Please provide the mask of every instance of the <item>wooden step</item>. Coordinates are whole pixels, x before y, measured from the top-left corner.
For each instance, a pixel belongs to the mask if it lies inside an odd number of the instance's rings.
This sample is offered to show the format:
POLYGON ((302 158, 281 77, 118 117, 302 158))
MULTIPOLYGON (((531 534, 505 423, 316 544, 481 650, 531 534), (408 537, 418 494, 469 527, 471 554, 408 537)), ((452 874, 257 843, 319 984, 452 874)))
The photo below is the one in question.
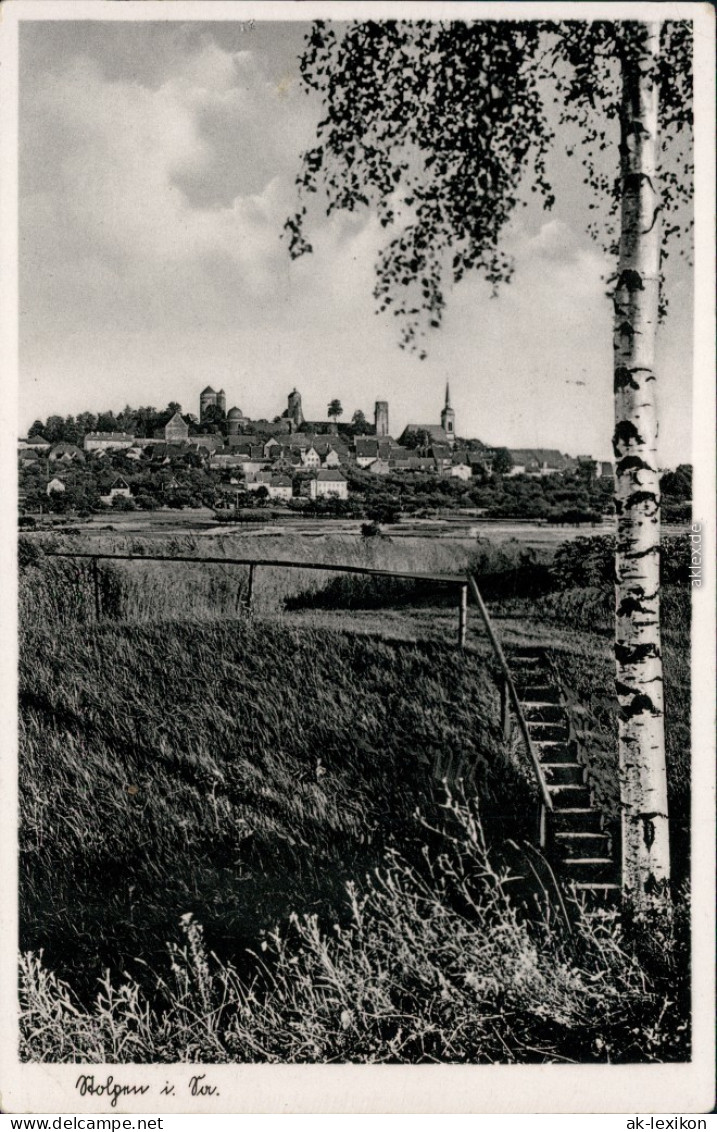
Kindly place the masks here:
POLYGON ((552 802, 556 809, 573 808, 591 808, 591 792, 589 786, 582 784, 553 785, 549 784, 549 789, 552 802))
POLYGON ((547 702, 534 702, 532 703, 522 703, 524 715, 528 723, 550 723, 563 724, 567 725, 567 715, 565 710, 561 705, 547 702))
POLYGON ((555 785, 584 785, 586 780, 586 770, 580 763, 566 762, 540 762, 543 772, 549 787, 555 785))
POLYGON ((571 745, 565 743, 552 740, 538 740, 531 736, 541 762, 550 763, 566 762, 571 763, 575 763, 575 752, 571 749, 571 745))
POLYGON ((548 741, 561 742, 566 743, 569 737, 569 731, 566 724, 550 723, 538 721, 528 721, 528 725, 531 738, 539 742, 548 741))
POLYGON ((619 903, 621 894, 620 884, 610 882, 602 883, 576 882, 570 886, 577 900, 588 903, 593 906, 598 905, 604 905, 613 906, 619 903))
POLYGON ((603 817, 599 811, 591 807, 579 806, 555 808, 552 812, 551 819, 552 827, 556 834, 563 832, 575 832, 598 833, 602 832, 603 817))
POLYGON ((610 856, 612 845, 610 836, 605 833, 583 832, 570 831, 554 833, 555 848, 557 853, 564 861, 570 858, 601 857, 610 856))
POLYGON ((520 701, 525 704, 532 704, 536 703, 547 704, 556 704, 560 703, 560 694, 558 689, 553 686, 548 686, 537 681, 528 679, 523 681, 516 681, 516 686, 520 701))
POLYGON ((534 673, 543 667, 543 658, 538 656, 513 656, 509 658, 509 666, 518 677, 527 675, 529 673, 534 673))
POLYGON ((588 914, 613 915, 612 909, 620 902, 620 866, 614 857, 611 836, 603 830, 604 816, 593 804, 587 769, 579 757, 577 744, 570 736, 570 716, 559 689, 552 683, 544 649, 533 646, 520 646, 510 650, 510 662, 514 669, 514 680, 531 739, 535 747, 554 807, 549 819, 556 873, 567 885, 571 898, 581 904, 588 914))
POLYGON ((600 883, 616 883, 619 878, 617 865, 611 857, 599 857, 570 858, 563 861, 562 870, 566 878, 570 881, 593 884, 600 883))

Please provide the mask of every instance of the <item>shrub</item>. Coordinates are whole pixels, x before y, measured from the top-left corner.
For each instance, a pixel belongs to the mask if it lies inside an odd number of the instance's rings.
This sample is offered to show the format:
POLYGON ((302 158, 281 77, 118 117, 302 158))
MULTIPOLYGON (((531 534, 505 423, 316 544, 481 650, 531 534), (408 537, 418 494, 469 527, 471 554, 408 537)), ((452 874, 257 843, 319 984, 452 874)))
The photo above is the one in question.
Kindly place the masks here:
POLYGON ((366 515, 368 519, 379 524, 397 524, 400 520, 400 509, 398 504, 389 502, 371 507, 366 509, 366 515))
POLYGON ((116 511, 128 512, 136 510, 135 499, 121 495, 115 495, 112 500, 112 509, 116 511))
MULTIPOLYGON (((614 583, 614 568, 615 538, 611 535, 590 537, 580 537, 562 544, 556 549, 551 568, 551 573, 555 588, 561 590, 577 587, 612 587, 614 583)), ((689 574, 691 546, 688 534, 667 537, 662 540, 660 563, 662 584, 689 585, 689 574)))
POLYGON ((369 538, 376 537, 381 535, 381 528, 378 522, 373 521, 369 522, 366 522, 361 525, 361 534, 363 538, 369 538))

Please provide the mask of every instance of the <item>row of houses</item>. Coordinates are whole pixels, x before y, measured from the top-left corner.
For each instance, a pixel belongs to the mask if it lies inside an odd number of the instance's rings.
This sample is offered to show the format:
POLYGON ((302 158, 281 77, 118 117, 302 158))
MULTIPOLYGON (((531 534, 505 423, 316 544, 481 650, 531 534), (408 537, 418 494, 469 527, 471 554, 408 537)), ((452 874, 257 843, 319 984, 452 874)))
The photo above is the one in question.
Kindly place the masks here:
MULTIPOLYGON (((270 431, 228 435, 213 433, 190 436, 187 423, 177 412, 154 438, 138 438, 127 432, 102 433, 93 431, 85 436, 82 447, 64 442, 52 444, 41 436, 34 436, 19 443, 21 462, 30 463, 42 455, 52 463, 83 462, 90 452, 95 459, 120 451, 128 460, 165 459, 193 450, 199 452, 213 468, 241 469, 249 481, 258 473, 269 470, 278 475, 292 475, 301 470, 315 471, 354 466, 378 476, 409 471, 468 480, 477 473, 492 472, 497 452, 476 440, 465 446, 455 440, 453 444, 432 435, 439 430, 424 425, 419 433, 423 441, 419 448, 409 447, 390 436, 358 436, 350 440, 336 433, 324 434, 296 431, 288 434, 270 431)), ((565 473, 577 467, 579 461, 590 461, 591 457, 573 458, 555 449, 507 449, 513 466, 503 474, 510 476, 524 475, 540 477, 565 473)), ((612 477, 613 471, 610 461, 593 461, 595 477, 612 477)), ((409 427, 402 435, 403 440, 412 431, 409 427)))
MULTIPOLYGON (((219 490, 224 497, 237 497, 247 491, 252 493, 264 488, 270 499, 286 502, 294 498, 293 483, 288 476, 268 471, 259 471, 251 480, 239 482, 235 480, 221 485, 219 490)), ((342 473, 335 469, 325 469, 318 472, 315 477, 302 484, 302 494, 312 500, 332 497, 342 499, 348 499, 348 481, 342 473)), ((131 486, 123 476, 116 476, 98 496, 103 504, 112 505, 117 497, 132 498, 131 486)), ((66 483, 60 476, 54 476, 46 486, 46 495, 61 494, 66 491, 66 483)), ((166 490, 179 487, 178 482, 170 479, 161 486, 166 490)))
MULTIPOLYGON (((294 498, 293 481, 288 475, 267 470, 262 470, 246 481, 232 481, 221 485, 220 490, 225 497, 236 497, 247 491, 252 493, 264 488, 270 499, 286 502, 294 498)), ((348 499, 348 480, 339 469, 322 469, 301 485, 301 495, 312 500, 329 498, 348 499)))

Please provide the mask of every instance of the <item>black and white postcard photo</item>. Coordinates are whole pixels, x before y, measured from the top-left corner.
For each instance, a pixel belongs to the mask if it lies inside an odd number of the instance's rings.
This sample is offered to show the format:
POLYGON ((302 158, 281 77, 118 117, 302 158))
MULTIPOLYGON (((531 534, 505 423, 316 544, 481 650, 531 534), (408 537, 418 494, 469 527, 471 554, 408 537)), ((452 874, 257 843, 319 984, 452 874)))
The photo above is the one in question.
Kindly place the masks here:
POLYGON ((0 12, 2 460, 2 836, 0 1092, 5 1113, 145 1114, 324 1113, 710 1113, 714 1107, 715 737, 714 8, 701 3, 607 3, 15 0, 0 12))

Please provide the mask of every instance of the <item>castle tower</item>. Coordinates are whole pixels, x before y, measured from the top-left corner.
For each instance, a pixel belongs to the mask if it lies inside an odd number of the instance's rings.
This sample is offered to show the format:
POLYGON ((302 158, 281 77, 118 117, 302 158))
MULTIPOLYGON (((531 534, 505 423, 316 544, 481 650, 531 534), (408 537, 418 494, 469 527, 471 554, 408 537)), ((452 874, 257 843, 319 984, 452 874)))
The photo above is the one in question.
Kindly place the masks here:
POLYGON ((226 397, 225 392, 222 388, 217 392, 216 399, 216 403, 218 408, 224 413, 226 413, 226 397))
POLYGON ((233 407, 227 414, 228 432, 229 435, 238 435, 241 430, 241 424, 243 417, 241 410, 237 407, 233 407))
POLYGON ((301 394, 294 388, 288 397, 287 414, 288 419, 292 422, 292 428, 300 429, 304 422, 304 417, 302 409, 301 394))
POLYGON ((208 407, 217 403, 217 394, 212 387, 208 386, 200 393, 200 420, 203 418, 208 407))
POLYGON ((448 441, 452 446, 455 442, 455 412, 451 406, 449 384, 446 384, 445 405, 441 415, 441 424, 446 434, 448 441))
POLYGON ((387 401, 376 401, 374 414, 375 428, 376 437, 387 437, 389 434, 389 405, 387 401))

